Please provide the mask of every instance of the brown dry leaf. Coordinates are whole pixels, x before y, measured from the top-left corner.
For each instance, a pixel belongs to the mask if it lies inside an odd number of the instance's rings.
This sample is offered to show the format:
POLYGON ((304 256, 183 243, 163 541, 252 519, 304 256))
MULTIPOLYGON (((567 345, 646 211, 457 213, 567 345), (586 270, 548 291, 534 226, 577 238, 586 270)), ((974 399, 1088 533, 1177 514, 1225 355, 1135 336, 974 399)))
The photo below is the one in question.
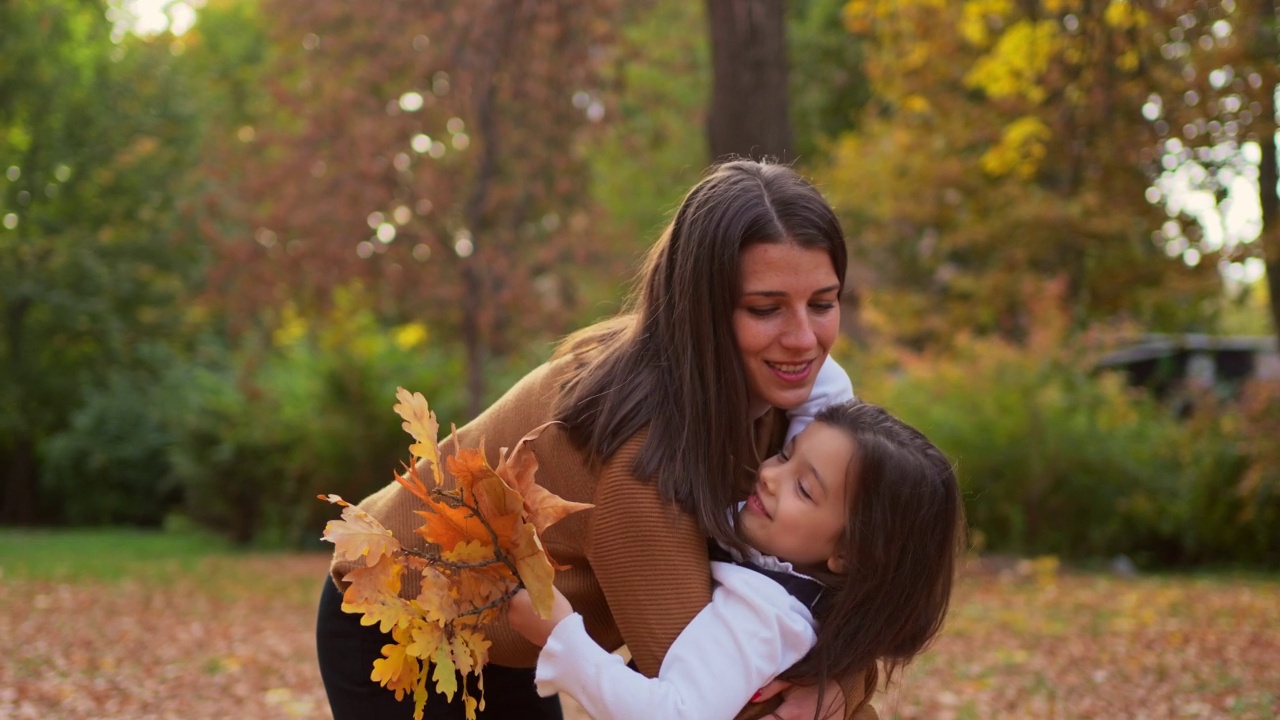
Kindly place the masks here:
POLYGON ((508 485, 521 495, 528 519, 540 535, 553 525, 572 513, 591 508, 592 504, 565 500, 536 483, 537 459, 531 448, 532 442, 537 439, 546 428, 557 423, 552 421, 539 426, 524 436, 508 454, 503 448, 496 473, 508 485))

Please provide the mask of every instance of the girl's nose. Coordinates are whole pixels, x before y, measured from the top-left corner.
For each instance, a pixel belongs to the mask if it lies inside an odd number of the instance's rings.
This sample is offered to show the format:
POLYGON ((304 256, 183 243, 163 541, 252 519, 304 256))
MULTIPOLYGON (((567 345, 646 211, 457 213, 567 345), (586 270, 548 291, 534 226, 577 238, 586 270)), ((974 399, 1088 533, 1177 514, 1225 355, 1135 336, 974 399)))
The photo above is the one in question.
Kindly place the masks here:
POLYGON ((759 472, 758 477, 760 487, 768 493, 772 495, 775 491, 776 475, 775 477, 776 469, 773 467, 763 467, 759 472))

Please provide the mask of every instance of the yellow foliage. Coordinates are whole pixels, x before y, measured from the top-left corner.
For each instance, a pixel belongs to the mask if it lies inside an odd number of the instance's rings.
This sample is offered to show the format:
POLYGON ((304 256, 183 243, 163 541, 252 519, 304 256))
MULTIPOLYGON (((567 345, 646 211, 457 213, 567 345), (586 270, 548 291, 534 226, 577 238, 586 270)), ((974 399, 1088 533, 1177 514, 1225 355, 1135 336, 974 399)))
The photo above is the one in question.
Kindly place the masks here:
POLYGON ((964 80, 968 86, 982 91, 993 99, 1013 97, 1021 97, 1039 105, 1047 96, 1040 80, 1061 47, 1061 25, 1055 20, 1030 21, 1024 20, 1012 25, 1003 33, 990 52, 976 62, 964 80))
POLYGON ((1023 178, 1029 178, 1035 175, 1046 153, 1046 145, 1052 136, 1050 129, 1036 116, 1025 116, 1015 120, 1004 128, 1000 142, 985 153, 981 160, 982 169, 990 175, 997 177, 1010 174, 1023 178))
POLYGON ((991 35, 989 23, 992 18, 1003 20, 1013 9, 1012 0, 969 0, 964 6, 959 28, 962 36, 971 44, 978 47, 987 47, 991 41, 991 35))
POLYGON ((915 114, 921 114, 928 113, 931 109, 931 105, 926 97, 918 94, 910 94, 904 100, 902 106, 905 111, 915 114))
POLYGON ((296 306, 292 303, 287 303, 283 308, 281 322, 272 334, 273 345, 277 347, 286 347, 294 345, 306 335, 308 330, 308 323, 298 312, 296 306))
POLYGON ((426 326, 419 322, 411 322, 396 327, 393 331, 393 340, 396 346, 402 350, 410 350, 425 344, 428 334, 426 326))
POLYGON ((1144 11, 1135 7, 1127 0, 1112 0, 1104 12, 1103 19, 1108 26, 1120 30, 1144 27, 1151 17, 1144 11))

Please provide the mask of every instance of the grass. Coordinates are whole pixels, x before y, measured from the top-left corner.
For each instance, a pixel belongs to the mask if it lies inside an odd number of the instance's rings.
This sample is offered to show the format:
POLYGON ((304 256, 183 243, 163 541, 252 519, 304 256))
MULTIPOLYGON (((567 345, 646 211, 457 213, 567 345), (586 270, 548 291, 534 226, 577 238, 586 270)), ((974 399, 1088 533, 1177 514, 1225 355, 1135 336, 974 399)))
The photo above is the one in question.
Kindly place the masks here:
POLYGON ((211 564, 207 561, 252 557, 268 557, 281 553, 237 548, 218 536, 191 527, 173 527, 165 529, 89 528, 83 529, 0 529, 0 580, 19 579, 67 582, 92 581, 119 582, 127 581, 166 582, 182 576, 199 574, 211 564))

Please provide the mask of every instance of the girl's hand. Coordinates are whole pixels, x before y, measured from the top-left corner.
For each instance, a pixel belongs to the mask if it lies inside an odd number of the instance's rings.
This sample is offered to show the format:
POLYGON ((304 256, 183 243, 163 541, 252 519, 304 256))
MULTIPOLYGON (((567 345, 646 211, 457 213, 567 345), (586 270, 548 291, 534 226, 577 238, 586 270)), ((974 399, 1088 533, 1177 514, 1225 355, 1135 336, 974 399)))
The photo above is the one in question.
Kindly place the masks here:
MULTIPOLYGON (((808 720, 814 717, 818 702, 816 685, 796 685, 784 680, 774 680, 761 689, 752 699, 753 703, 764 702, 780 692, 783 693, 783 702, 768 718, 778 718, 782 720, 808 720)), ((836 681, 830 681, 826 684, 823 700, 825 707, 818 717, 835 719, 844 718, 845 708, 845 696, 841 687, 836 681)))
POLYGON ((553 588, 555 597, 550 618, 541 618, 536 611, 526 589, 521 588, 508 604, 507 618, 508 624, 535 645, 544 646, 549 636, 559 622, 573 613, 573 607, 558 589, 553 588))

